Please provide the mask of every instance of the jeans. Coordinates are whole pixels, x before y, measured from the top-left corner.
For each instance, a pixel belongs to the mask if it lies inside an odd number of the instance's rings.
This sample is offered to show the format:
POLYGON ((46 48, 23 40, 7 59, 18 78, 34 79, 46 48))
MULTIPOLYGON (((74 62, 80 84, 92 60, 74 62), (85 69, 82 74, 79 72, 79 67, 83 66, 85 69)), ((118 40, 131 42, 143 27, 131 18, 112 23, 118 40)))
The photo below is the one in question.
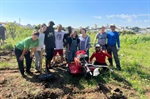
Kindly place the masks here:
POLYGON ((42 66, 42 57, 43 59, 42 55, 42 51, 36 51, 35 56, 35 68, 38 70, 40 70, 42 66))
MULTIPOLYGON (((118 69, 121 69, 120 65, 120 61, 118 57, 118 54, 116 46, 109 46, 107 47, 107 51, 112 57, 112 53, 113 55, 115 60, 116 66, 118 69)), ((113 65, 113 63, 112 58, 108 58, 109 63, 112 65, 113 65)))
MULTIPOLYGON (((19 69, 22 75, 24 75, 24 63, 23 65, 24 61, 25 60, 21 60, 19 59, 22 54, 23 51, 15 47, 15 50, 14 50, 16 57, 18 63, 19 69)), ((26 72, 30 72, 31 64, 32 62, 32 58, 30 56, 30 51, 29 51, 24 55, 26 62, 26 72)))
POLYGON ((76 50, 70 50, 69 55, 69 59, 68 57, 69 61, 69 62, 73 62, 75 57, 76 57, 76 50))

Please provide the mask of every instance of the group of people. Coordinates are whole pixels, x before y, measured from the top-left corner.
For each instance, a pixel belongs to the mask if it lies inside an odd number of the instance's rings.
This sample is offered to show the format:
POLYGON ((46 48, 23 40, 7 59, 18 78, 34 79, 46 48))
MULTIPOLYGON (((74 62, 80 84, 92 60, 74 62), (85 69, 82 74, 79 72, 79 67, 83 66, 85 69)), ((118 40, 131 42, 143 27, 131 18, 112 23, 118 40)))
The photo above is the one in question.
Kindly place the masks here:
MULTIPOLYGON (((84 50, 89 58, 89 50, 91 47, 91 41, 90 36, 86 33, 86 29, 82 28, 80 30, 80 35, 78 35, 77 31, 72 28, 71 26, 68 27, 68 31, 66 34, 66 32, 62 30, 62 25, 60 24, 57 26, 57 30, 54 30, 54 27, 52 27, 56 24, 52 21, 50 21, 48 26, 45 25, 47 24, 42 24, 40 30, 38 31, 34 31, 31 36, 16 44, 15 49, 16 58, 18 63, 19 69, 21 73, 22 76, 25 77, 24 70, 24 66, 23 61, 25 57, 26 63, 26 73, 30 74, 31 73, 30 69, 31 67, 32 59, 35 55, 35 67, 37 71, 37 72, 41 72, 43 53, 44 49, 46 53, 46 67, 45 69, 46 73, 50 73, 49 69, 53 68, 51 67, 52 59, 55 64, 56 56, 58 54, 59 54, 61 58, 61 62, 65 61, 64 60, 64 55, 65 53, 65 58, 68 64, 74 61, 74 57, 76 56, 76 51, 79 50, 84 50), (64 47, 66 50, 66 52, 63 51, 64 47)), ((118 56, 118 53, 117 53, 120 48, 120 43, 119 36, 118 32, 115 31, 116 26, 112 24, 110 27, 111 31, 110 31, 106 33, 105 31, 105 27, 101 27, 101 28, 100 32, 96 35, 94 42, 95 42, 95 51, 90 58, 87 59, 87 61, 92 62, 92 61, 95 56, 96 60, 94 63, 95 64, 105 65, 106 63, 106 55, 109 59, 110 65, 113 65, 111 55, 112 57, 112 52, 118 69, 119 70, 121 70, 120 63, 118 56), (118 46, 117 48, 116 46, 116 42, 118 46)))

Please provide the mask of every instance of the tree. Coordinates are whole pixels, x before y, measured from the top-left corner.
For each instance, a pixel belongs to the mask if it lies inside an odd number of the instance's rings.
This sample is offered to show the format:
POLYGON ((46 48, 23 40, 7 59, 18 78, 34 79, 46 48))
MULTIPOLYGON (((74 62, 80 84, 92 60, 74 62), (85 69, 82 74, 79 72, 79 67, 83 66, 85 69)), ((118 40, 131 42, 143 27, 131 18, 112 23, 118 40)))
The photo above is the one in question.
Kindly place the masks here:
POLYGON ((137 33, 130 31, 129 31, 123 30, 125 31, 120 31, 119 34, 122 35, 135 35, 137 33))
POLYGON ((140 28, 138 27, 132 27, 131 29, 135 32, 139 32, 140 28))
POLYGON ((39 24, 35 26, 34 29, 39 30, 41 28, 41 24, 39 24))
POLYGON ((15 34, 17 26, 15 23, 11 22, 6 25, 7 29, 7 33, 9 33, 14 41, 15 37, 15 34))

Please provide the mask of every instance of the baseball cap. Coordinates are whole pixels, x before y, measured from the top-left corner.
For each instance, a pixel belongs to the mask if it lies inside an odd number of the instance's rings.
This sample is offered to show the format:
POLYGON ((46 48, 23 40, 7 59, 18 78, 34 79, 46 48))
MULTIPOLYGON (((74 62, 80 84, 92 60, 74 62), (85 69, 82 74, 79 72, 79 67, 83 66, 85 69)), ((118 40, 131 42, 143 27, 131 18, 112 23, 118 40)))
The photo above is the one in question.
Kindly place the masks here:
POLYGON ((56 24, 52 21, 50 21, 49 24, 51 24, 55 25, 56 24))

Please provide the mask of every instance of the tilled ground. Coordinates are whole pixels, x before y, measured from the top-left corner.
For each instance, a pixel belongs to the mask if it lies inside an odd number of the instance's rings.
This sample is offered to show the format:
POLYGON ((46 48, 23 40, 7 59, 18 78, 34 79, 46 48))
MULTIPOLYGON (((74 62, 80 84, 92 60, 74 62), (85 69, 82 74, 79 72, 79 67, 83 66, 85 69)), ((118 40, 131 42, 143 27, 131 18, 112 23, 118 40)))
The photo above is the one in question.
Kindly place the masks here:
MULTIPOLYGON (((67 67, 59 67, 61 66, 53 67, 54 68, 50 70, 52 72, 53 76, 53 78, 51 80, 47 81, 40 81, 38 78, 40 74, 34 72, 34 68, 32 68, 33 75, 27 75, 27 77, 26 78, 22 78, 18 69, 17 66, 15 68, 11 68, 11 65, 10 67, 10 68, 0 68, 0 99, 4 99, 9 98, 14 99, 18 98, 23 99, 47 99, 45 98, 54 99, 102 99, 125 99, 129 97, 134 97, 132 98, 137 99, 140 97, 134 93, 136 93, 136 91, 128 86, 124 85, 125 86, 121 86, 113 84, 107 84, 100 81, 97 81, 96 85, 92 86, 88 86, 80 85, 80 80, 84 77, 80 75, 76 76, 71 76, 71 75, 67 73, 67 67)), ((5 54, 0 53, 1 57, 2 60, 3 58, 3 61, 7 61, 11 64, 11 62, 14 62, 14 59, 11 59, 11 53, 5 54)), ((146 94, 149 95, 149 93, 146 94)))

